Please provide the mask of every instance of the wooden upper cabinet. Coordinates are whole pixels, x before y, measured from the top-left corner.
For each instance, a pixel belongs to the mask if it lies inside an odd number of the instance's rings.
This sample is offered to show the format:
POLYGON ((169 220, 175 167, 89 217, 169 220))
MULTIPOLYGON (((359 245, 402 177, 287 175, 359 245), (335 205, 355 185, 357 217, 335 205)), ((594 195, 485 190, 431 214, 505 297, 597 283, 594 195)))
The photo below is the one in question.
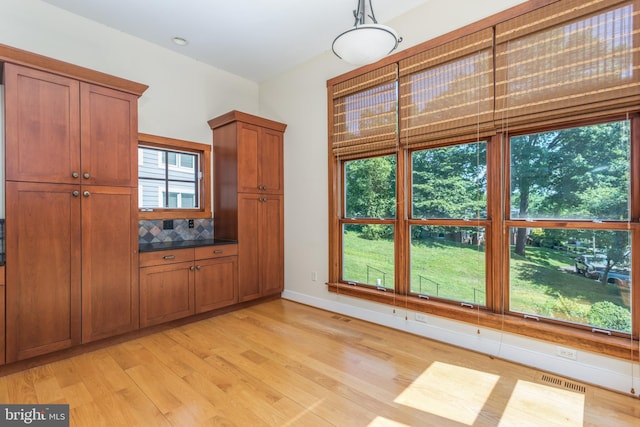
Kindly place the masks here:
POLYGON ((5 132, 6 146, 6 180, 21 181, 59 183, 78 183, 79 179, 72 176, 73 172, 80 173, 80 144, 79 81, 11 64, 4 64, 5 92, 5 103, 12 108, 6 108, 5 132))
POLYGON ((137 96, 94 85, 82 83, 80 87, 81 95, 81 172, 83 184, 137 187, 137 96))
POLYGON ((283 175, 283 148, 282 133, 254 125, 238 122, 238 192, 245 193, 265 193, 282 194, 284 182, 283 175))
POLYGON ((137 96, 13 64, 5 64, 5 101, 11 108, 6 108, 6 158, 12 160, 7 162, 6 179, 12 181, 106 185, 136 187, 137 180, 137 96))
POLYGON ((216 191, 220 191, 218 212, 223 214, 230 199, 234 199, 238 193, 283 194, 284 188, 283 145, 283 134, 286 128, 285 124, 237 111, 232 111, 207 122, 213 131, 214 149, 214 168, 216 191))

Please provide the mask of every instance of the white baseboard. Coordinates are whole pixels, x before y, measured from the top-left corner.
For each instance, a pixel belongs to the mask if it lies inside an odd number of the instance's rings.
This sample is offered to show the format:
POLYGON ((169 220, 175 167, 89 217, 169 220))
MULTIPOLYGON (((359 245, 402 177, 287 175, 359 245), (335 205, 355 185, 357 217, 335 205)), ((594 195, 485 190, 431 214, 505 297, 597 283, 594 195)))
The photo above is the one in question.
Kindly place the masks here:
POLYGON ((588 384, 591 384, 632 396, 631 389, 635 389, 636 396, 640 397, 640 364, 574 349, 576 360, 571 360, 557 355, 558 345, 486 328, 479 328, 473 325, 430 315, 422 315, 424 321, 415 320, 416 312, 396 308, 396 313, 388 306, 351 298, 343 295, 331 295, 333 299, 321 298, 293 291, 285 290, 281 296, 289 300, 367 321, 503 359, 518 363, 588 384))

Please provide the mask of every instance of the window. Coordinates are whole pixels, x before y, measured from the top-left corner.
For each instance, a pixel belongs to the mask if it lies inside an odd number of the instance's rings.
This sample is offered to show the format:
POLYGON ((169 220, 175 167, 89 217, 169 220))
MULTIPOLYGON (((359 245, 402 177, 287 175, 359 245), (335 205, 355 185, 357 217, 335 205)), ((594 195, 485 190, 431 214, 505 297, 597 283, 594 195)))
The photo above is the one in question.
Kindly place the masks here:
POLYGON ((394 155, 385 156, 344 162, 345 190, 342 241, 343 252, 342 263, 343 267, 342 276, 345 281, 356 284, 371 285, 383 290, 395 288, 394 222, 396 207, 396 160, 394 155))
POLYGON ((638 62, 640 0, 560 0, 528 3, 486 20, 484 30, 472 25, 399 54, 359 74, 357 69, 327 82, 332 112, 329 123, 332 158, 330 162, 329 291, 403 307, 619 357, 633 357, 640 335, 640 303, 637 274, 640 258, 634 254, 640 247, 640 68, 638 62))
POLYGON ((484 221, 477 221, 486 217, 486 142, 479 142, 411 152, 411 186, 410 265, 410 293, 425 297, 443 298, 474 305, 486 306, 485 226, 484 221), (472 220, 477 223, 475 227, 452 225, 451 219, 463 223, 472 220))
POLYGON ((630 122, 626 120, 510 137, 510 205, 511 225, 509 236, 510 255, 509 272, 509 307, 511 311, 620 332, 631 333, 630 291, 631 266, 630 199, 630 122), (526 220, 526 227, 513 225, 526 220))
POLYGON ((183 218, 188 210, 188 217, 199 218, 211 217, 209 168, 211 147, 207 145, 172 139, 150 135, 140 134, 138 154, 138 170, 140 218, 149 219, 183 218))

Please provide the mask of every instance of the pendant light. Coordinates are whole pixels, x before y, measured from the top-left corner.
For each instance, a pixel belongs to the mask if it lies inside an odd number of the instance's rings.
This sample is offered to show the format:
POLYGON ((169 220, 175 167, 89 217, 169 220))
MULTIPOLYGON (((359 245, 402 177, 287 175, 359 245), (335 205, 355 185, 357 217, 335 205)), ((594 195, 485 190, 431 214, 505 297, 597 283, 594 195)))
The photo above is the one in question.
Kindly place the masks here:
POLYGON ((357 9, 352 12, 355 18, 354 26, 337 36, 332 45, 332 50, 337 57, 345 61, 354 65, 362 65, 378 61, 396 49, 398 45, 402 40, 398 35, 394 29, 384 25, 378 24, 372 7, 371 0, 369 2, 370 15, 367 14, 365 0, 358 0, 357 9), (369 24, 365 23, 366 17, 370 18, 372 22, 369 24))

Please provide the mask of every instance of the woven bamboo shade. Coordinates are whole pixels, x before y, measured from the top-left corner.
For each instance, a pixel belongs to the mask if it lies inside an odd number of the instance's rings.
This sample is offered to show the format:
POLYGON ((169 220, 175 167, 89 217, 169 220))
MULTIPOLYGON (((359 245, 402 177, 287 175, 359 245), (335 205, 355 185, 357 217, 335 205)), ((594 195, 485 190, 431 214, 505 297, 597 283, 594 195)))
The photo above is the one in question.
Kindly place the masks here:
POLYGON ((445 141, 492 134, 494 125, 493 28, 488 28, 478 32, 455 40, 400 61, 400 110, 401 142, 412 147, 428 146, 445 141))
POLYGON ((332 148, 334 155, 344 159, 354 158, 362 156, 389 154, 397 151, 398 138, 397 133, 397 64, 392 64, 341 83, 333 87, 333 139, 332 148))
POLYGON ((640 1, 598 0, 565 0, 531 12, 497 25, 496 30, 496 122, 499 128, 513 130, 534 125, 541 126, 571 119, 588 118, 595 115, 612 114, 637 109, 640 102, 640 44, 639 25, 640 1))

